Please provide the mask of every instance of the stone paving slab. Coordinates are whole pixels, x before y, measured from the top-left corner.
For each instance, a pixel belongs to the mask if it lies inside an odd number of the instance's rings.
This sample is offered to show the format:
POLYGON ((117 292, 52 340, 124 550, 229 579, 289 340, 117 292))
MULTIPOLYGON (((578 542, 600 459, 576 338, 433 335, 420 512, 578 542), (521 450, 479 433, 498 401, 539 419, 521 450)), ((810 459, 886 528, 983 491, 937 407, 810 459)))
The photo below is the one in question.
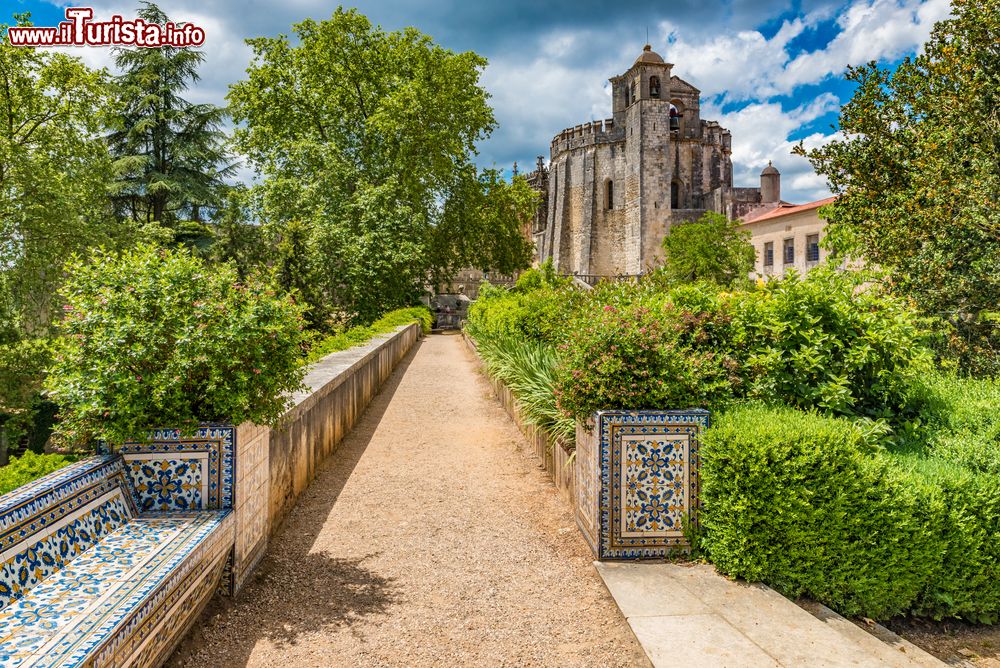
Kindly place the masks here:
POLYGON ((947 665, 902 639, 888 645, 826 608, 818 607, 822 614, 814 615, 766 586, 733 582, 721 576, 709 565, 697 564, 595 562, 595 566, 654 666, 742 667, 751 666, 799 667, 804 666, 895 668, 939 668, 947 665))

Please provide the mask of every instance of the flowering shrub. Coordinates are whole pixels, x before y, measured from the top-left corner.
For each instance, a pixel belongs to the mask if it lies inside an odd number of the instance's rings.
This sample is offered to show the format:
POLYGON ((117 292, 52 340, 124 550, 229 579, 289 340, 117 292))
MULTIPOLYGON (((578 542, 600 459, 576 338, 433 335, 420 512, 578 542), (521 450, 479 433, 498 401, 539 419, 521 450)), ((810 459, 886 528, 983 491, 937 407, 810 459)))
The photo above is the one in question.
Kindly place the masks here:
POLYGON ((556 393, 560 408, 580 421, 586 421, 596 410, 623 408, 639 409, 696 407, 725 398, 730 393, 722 356, 700 350, 684 341, 698 325, 691 314, 678 312, 668 305, 655 312, 640 302, 618 306, 610 304, 592 306, 577 319, 578 326, 559 350, 562 360, 557 374, 556 393), (669 310, 671 316, 668 320, 663 317, 669 310))
POLYGON ((67 280, 61 293, 67 304, 46 388, 61 408, 57 436, 76 444, 98 438, 113 443, 143 438, 149 429, 161 426, 191 428, 200 422, 217 422, 274 424, 289 406, 288 394, 302 386, 303 308, 257 283, 240 283, 235 270, 227 265, 208 267, 187 252, 142 246, 120 255, 100 251, 88 262, 76 257, 66 266, 67 280))

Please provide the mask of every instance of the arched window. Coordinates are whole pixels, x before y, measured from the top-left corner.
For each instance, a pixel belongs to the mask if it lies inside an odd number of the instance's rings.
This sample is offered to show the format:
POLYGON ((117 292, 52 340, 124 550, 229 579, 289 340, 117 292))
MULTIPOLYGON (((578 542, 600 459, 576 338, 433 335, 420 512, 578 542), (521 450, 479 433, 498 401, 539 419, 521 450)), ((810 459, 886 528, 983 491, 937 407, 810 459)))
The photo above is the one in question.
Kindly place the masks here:
POLYGON ((636 86, 635 81, 632 81, 629 88, 628 104, 634 103, 636 99, 636 91, 635 93, 636 86))
POLYGON ((679 182, 675 180, 671 184, 671 209, 680 209, 680 186, 679 182))
POLYGON ((685 109, 683 104, 679 99, 671 100, 670 109, 670 130, 673 132, 677 132, 680 136, 684 137, 684 113, 685 109))
POLYGON ((614 209, 614 184, 612 180, 607 180, 606 183, 605 201, 606 209, 610 210, 614 209))
POLYGON ((649 94, 650 98, 658 99, 660 96, 660 81, 659 77, 654 75, 649 78, 649 94))

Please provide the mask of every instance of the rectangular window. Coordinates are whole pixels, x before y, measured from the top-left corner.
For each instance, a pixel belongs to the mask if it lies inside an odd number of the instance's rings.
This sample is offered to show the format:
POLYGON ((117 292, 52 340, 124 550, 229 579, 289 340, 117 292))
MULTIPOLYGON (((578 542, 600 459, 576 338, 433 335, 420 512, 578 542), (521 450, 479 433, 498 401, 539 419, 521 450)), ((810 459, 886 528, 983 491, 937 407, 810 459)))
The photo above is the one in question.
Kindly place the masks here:
POLYGON ((786 265, 794 263, 795 257, 795 252, 794 239, 790 238, 783 241, 783 263, 786 265))
POLYGON ((818 262, 820 258, 819 239, 819 234, 807 235, 807 261, 812 262, 818 262))
POLYGON ((764 245, 764 254, 763 263, 765 267, 772 267, 774 263, 774 242, 766 242, 764 245))

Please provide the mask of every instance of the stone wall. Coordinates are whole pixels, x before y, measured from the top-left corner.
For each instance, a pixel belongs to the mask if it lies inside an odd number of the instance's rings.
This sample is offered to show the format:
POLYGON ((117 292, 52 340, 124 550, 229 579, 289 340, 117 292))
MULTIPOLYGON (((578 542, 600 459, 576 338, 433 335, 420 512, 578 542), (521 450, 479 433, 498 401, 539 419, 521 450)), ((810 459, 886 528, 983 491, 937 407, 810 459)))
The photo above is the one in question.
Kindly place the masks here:
POLYGON ((392 334, 376 338, 369 344, 329 355, 315 365, 304 380, 308 389, 293 396, 295 404, 286 415, 282 425, 269 431, 269 533, 273 535, 300 495, 314 478, 321 465, 355 424, 400 361, 410 350, 421 335, 420 325, 415 323, 399 329, 392 334))

